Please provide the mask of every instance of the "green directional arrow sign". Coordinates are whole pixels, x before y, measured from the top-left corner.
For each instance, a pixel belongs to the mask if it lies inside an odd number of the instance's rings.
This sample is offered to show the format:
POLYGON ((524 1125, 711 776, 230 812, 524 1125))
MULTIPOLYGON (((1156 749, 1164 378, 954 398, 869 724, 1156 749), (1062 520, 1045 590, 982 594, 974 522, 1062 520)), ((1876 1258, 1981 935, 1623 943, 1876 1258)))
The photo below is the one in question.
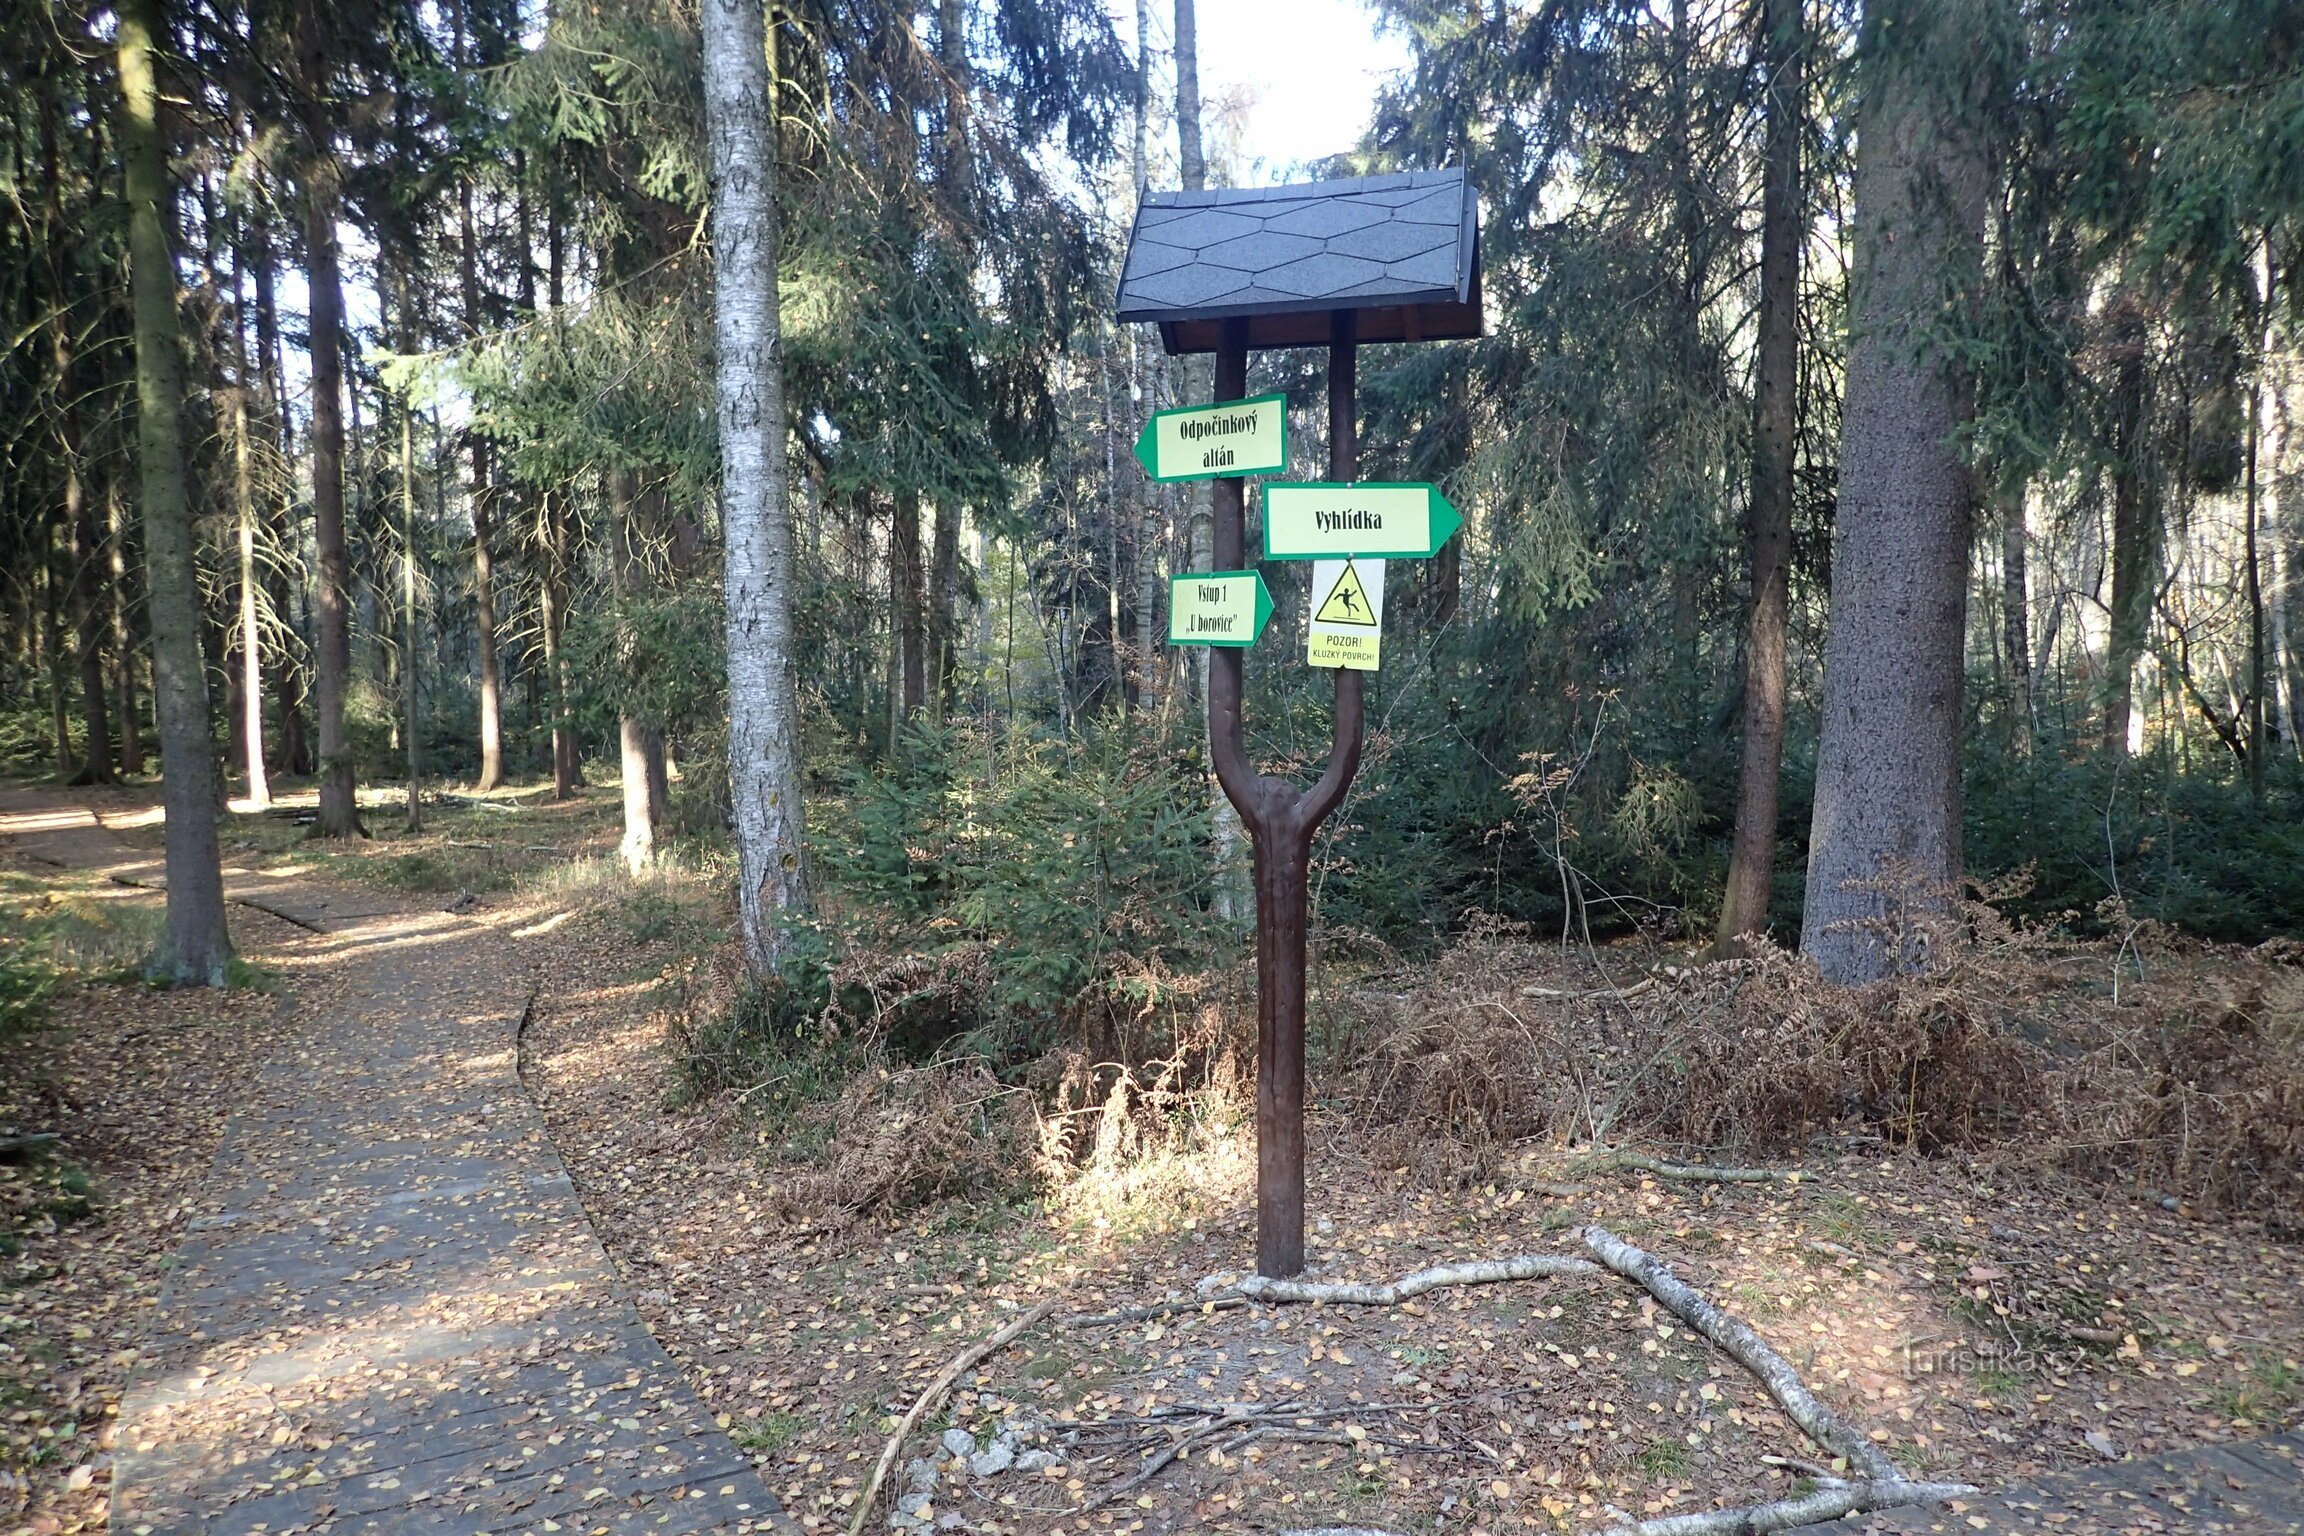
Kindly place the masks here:
POLYGON ((1135 445, 1135 456, 1155 481, 1171 482, 1285 472, 1287 459, 1285 395, 1272 394, 1248 399, 1158 412, 1147 421, 1135 445))
POLYGON ((1264 557, 1296 560, 1353 557, 1425 558, 1434 555, 1461 526, 1461 516, 1433 485, 1422 483, 1270 483, 1263 488, 1264 557))
POLYGON ((1246 647, 1258 640, 1274 609, 1271 595, 1257 571, 1180 575, 1171 578, 1169 643, 1173 644, 1246 647))

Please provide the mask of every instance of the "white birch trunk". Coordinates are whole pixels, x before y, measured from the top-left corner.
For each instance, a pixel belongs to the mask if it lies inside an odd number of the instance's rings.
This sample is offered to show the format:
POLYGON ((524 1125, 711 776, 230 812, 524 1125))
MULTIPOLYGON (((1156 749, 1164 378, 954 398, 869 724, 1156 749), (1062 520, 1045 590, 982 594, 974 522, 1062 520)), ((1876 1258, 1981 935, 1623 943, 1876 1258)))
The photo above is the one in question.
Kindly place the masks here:
POLYGON ((778 244, 773 99, 761 0, 703 0, 701 20, 706 123, 711 160, 717 390, 721 445, 731 798, 739 856, 740 923, 748 962, 756 977, 770 977, 779 958, 784 920, 808 906, 797 697, 792 665, 793 553, 788 501, 777 276, 778 244))

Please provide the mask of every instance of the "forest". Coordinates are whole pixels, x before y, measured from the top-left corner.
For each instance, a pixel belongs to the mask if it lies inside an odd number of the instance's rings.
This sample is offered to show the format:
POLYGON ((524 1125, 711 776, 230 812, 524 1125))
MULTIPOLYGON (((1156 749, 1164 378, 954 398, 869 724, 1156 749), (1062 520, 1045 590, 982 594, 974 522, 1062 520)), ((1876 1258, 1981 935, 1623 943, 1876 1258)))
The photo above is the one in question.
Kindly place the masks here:
MULTIPOLYGON (((1356 480, 1435 485, 1463 522, 1431 559, 1392 561, 1357 777, 1311 847, 1311 1115, 1370 1172, 1489 1198, 1532 1146, 1601 1159, 1641 1138, 1700 1161, 1866 1148, 2011 1158, 2291 1244, 2304 1227, 2304 320, 2304 5, 2292 0, 1368 0, 1341 24, 1372 26, 1394 62, 1359 141, 1283 166, 1246 149, 1255 93, 1203 91, 1192 0, 0 0, 0 319, 0 766, 14 792, 164 806, 164 907, 131 969, 157 983, 232 991, 250 859, 475 903, 596 898, 644 960, 657 1097, 756 1139, 797 1242, 1029 1185, 1060 1207, 1083 1168, 1131 1192, 1236 1133, 1256 1059, 1252 840, 1216 778, 1209 649, 1169 643, 1171 578, 1218 570, 1217 482, 1153 480, 1135 450, 1155 413, 1218 399, 1282 397, 1290 481, 1322 480, 1333 434, 1325 347, 1252 351, 1241 388, 1115 308, 1138 212, 1169 194, 1461 169, 1478 199, 1480 336, 1359 350, 1356 480)), ((1302 561, 1264 560, 1272 626, 1244 660, 1246 752, 1257 771, 1306 785, 1329 757, 1333 678, 1303 661, 1314 596, 1302 561)), ((37 903, 0 924, 0 1024, 33 1017, 49 986, 37 903)), ((2267 1425, 2298 1403, 2292 1360, 2277 1392, 2219 1423, 2267 1425)), ((2091 1311, 2077 1336, 2157 1348, 2091 1311)), ((818 1411, 771 1393, 738 1417, 818 1411)))
MULTIPOLYGON (((1192 59, 1088 1, 777 8, 769 32, 783 393, 760 526, 788 530, 790 577, 764 598, 791 637, 769 674, 727 663, 727 496, 714 403, 712 180, 697 15, 679 5, 161 6, 148 130, 123 105, 118 28, 134 9, 23 6, 9 28, 5 540, 8 760, 97 784, 146 773, 167 749, 256 807, 317 782, 320 831, 400 820, 448 786, 623 781, 626 858, 737 831, 724 763, 774 756, 807 811, 786 833, 806 874, 778 899, 793 913, 982 910, 983 849, 953 809, 994 806, 1022 869, 1061 894, 1063 843, 1091 783, 1147 913, 1140 942, 1198 955, 1237 927, 1240 852, 1212 795, 1198 725, 1204 684, 1165 643, 1166 575, 1207 568, 1207 488, 1146 482, 1129 453, 1149 413, 1207 398, 1207 365, 1109 317, 1134 201, 1234 176, 1223 115, 1199 100, 1192 59), (790 674, 767 741, 729 733, 736 697, 790 674), (157 348, 174 410, 163 424, 136 369, 157 348), (354 787, 394 785, 407 810, 356 812, 354 787), (135 240, 171 303, 139 311, 135 240)), ((1479 914, 1793 945, 1816 901, 1885 851, 1934 879, 2026 882, 2026 915, 2131 913, 2226 941, 2293 933, 2304 919, 2292 621, 2300 508, 2292 412, 2295 16, 2283 5, 1980 5, 1911 44, 1930 160, 1894 172, 1957 198, 1907 342, 1954 372, 1863 408, 1865 25, 1853 6, 1386 5, 1405 63, 1366 140, 1299 176, 1466 166, 1478 186, 1489 336, 1465 346, 1372 348, 1363 370, 1363 478, 1437 482, 1467 511, 1462 543, 1413 574, 1393 607, 1398 662, 1373 678, 1371 774, 1323 845, 1319 920, 1414 954, 1479 914), (1910 670, 1928 701, 1852 760, 1837 761, 1822 717, 1844 670, 1910 670), (1846 478, 1924 406, 1943 417, 1926 503, 1878 503, 1893 527, 1849 526, 1872 492, 1846 478), (1898 806, 1858 847, 1811 847, 1818 786, 1898 806), (1881 624, 1833 623, 1874 572, 1894 567, 1881 624)), ((1256 752, 1299 765, 1318 746, 1324 691, 1301 665, 1249 668, 1256 752)), ((1299 455, 1318 454, 1317 353, 1257 354, 1251 392, 1286 391, 1299 455)), ((1301 579, 1270 569, 1283 633, 1301 622, 1301 579)))

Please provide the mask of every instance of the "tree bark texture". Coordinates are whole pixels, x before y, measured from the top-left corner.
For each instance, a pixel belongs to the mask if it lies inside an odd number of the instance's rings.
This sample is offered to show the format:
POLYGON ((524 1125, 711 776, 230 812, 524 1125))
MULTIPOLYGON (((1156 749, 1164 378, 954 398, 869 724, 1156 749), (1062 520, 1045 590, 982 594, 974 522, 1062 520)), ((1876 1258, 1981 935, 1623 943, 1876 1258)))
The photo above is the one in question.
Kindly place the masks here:
POLYGON ((2288 345, 2278 344, 2273 348, 2262 456, 2266 479, 2260 536, 2268 548, 2269 584, 2266 619, 2270 700, 2279 737, 2286 751, 2304 755, 2297 732, 2291 614, 2296 585, 2296 536, 2304 517, 2304 484, 2299 484, 2291 396, 2294 383, 2294 353, 2288 345))
POLYGON ((1762 254, 1752 470, 1748 515, 1751 602, 1746 633, 1741 770, 1734 838, 1716 943, 1724 954, 1767 927, 1774 866, 1785 720, 1786 648, 1795 461, 1799 252, 1805 233, 1800 211, 1800 142, 1802 101, 1802 0, 1766 0, 1761 20, 1768 75, 1763 183, 1762 254))
MULTIPOLYGON (((481 765, 476 787, 483 792, 504 784, 502 732, 501 667, 498 653, 494 566, 492 545, 494 498, 488 443, 483 433, 468 434, 472 478, 470 500, 473 529, 473 590, 478 669, 478 729, 481 765)), ((459 255, 464 328, 467 339, 479 337, 484 323, 479 292, 471 183, 469 178, 459 186, 459 255)))
POLYGON ((929 566, 927 694, 933 717, 940 722, 958 674, 958 636, 959 536, 963 509, 949 497, 939 498, 933 512, 929 566))
POLYGON ((110 613, 117 692, 117 715, 120 733, 120 767, 123 775, 142 775, 145 763, 135 669, 136 653, 130 620, 129 563, 127 557, 127 524, 116 479, 107 476, 107 540, 109 551, 111 605, 110 613))
MULTIPOLYGON (((422 831, 421 671, 419 644, 417 515, 414 476, 413 413, 404 397, 400 406, 399 456, 401 508, 401 636, 399 682, 402 698, 406 762, 406 830, 412 834, 422 831)), ((413 324, 403 344, 414 350, 413 324)))
POLYGON ((2147 328, 2141 305, 2132 294, 2122 293, 2113 298, 2106 319, 2116 370, 2112 402, 2113 499, 2112 514, 2112 585, 2102 744, 2108 753, 2126 755, 2131 743, 2135 671, 2145 647, 2153 596, 2154 478, 2149 456, 2146 360, 2147 328))
POLYGON ((255 528, 256 518, 254 460, 245 357, 242 353, 242 379, 232 394, 232 413, 238 565, 238 611, 240 679, 237 702, 241 713, 240 730, 247 798, 260 810, 270 804, 264 747, 260 606, 255 528))
POLYGON ((343 299, 335 218, 340 183, 327 114, 330 86, 325 43, 329 25, 319 0, 299 0, 297 40, 307 137, 304 183, 311 388, 311 447, 319 632, 316 658, 318 813, 314 834, 332 837, 359 834, 354 766, 345 720, 351 666, 348 570, 345 529, 343 386, 342 375, 343 299))
MULTIPOLYGON (((659 827, 666 812, 664 738, 659 724, 624 711, 619 716, 620 783, 623 823, 620 855, 628 870, 637 876, 653 863, 659 827)), ((643 502, 636 489, 636 476, 629 468, 608 471, 608 495, 612 521, 611 568, 619 604, 636 602, 647 584, 642 552, 645 535, 639 524, 643 502)), ((628 649, 632 642, 628 632, 619 636, 619 644, 628 649)))
POLYGON ((1894 881, 1922 904, 1948 901, 1961 871, 1960 745, 1971 489, 1953 437, 1966 411, 1966 392, 1929 333, 1946 289, 1972 291, 1980 269, 1988 164, 1977 129, 1991 72, 1979 55, 1985 10, 1998 0, 1875 0, 1865 13, 1856 187, 1856 259, 1823 698, 1802 945, 1828 980, 1854 984, 1886 974, 1901 957, 1878 927, 1889 909, 1879 885, 1894 881))
POLYGON ((1174 0, 1174 37, 1177 116, 1181 181, 1185 190, 1203 190, 1206 183, 1206 168, 1202 145, 1201 100, 1197 62, 1196 19, 1196 0, 1174 0))
POLYGON ((69 531, 75 644, 83 717, 83 752, 73 780, 85 784, 115 782, 103 649, 105 614, 102 587, 102 549, 84 471, 79 393, 72 330, 74 307, 64 259, 74 243, 66 227, 62 208, 60 147, 56 135, 54 94, 48 91, 41 101, 40 142, 44 176, 47 272, 53 312, 50 327, 58 457, 64 471, 63 518, 69 531))
MULTIPOLYGON (((890 557, 900 698, 895 717, 900 724, 914 718, 925 700, 926 656, 919 501, 915 495, 900 493, 895 497, 891 512, 890 557)), ((892 737, 890 747, 892 754, 900 744, 892 737)))
POLYGON ((2027 521, 2026 486, 2021 481, 2002 486, 1997 498, 2002 540, 2002 653, 2008 673, 2014 744, 2020 755, 2028 755, 2038 727, 2031 658, 2029 587, 2029 533, 2027 521))
POLYGON ((153 970, 175 984, 224 986, 230 957, 216 828, 217 767, 198 632, 199 610, 187 453, 180 416, 186 389, 172 244, 173 211, 155 56, 166 35, 159 0, 128 0, 117 8, 117 55, 123 110, 119 134, 129 218, 131 282, 135 318, 138 432, 148 607, 152 636, 165 806, 166 936, 153 970))
POLYGON ((715 265, 716 390, 721 444, 731 793, 739 855, 740 925, 750 968, 763 982, 776 974, 786 920, 808 909, 797 693, 793 667, 793 555, 786 463, 786 416, 780 335, 774 97, 758 0, 702 0, 702 26, 706 119, 713 192, 711 235, 715 265))

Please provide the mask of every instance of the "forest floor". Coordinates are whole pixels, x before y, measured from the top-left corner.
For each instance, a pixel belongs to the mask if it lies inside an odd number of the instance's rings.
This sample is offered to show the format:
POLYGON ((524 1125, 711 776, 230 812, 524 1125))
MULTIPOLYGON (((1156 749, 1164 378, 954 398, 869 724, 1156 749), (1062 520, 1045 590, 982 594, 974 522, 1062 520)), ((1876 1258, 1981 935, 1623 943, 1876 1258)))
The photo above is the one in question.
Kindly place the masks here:
MULTIPOLYGON (((614 871, 615 797, 597 790, 567 807, 529 795, 428 808, 428 831, 404 837, 384 796, 370 808, 374 842, 316 852, 287 812, 232 817, 227 846, 240 861, 520 913, 503 962, 543 976, 520 1066, 581 1196, 651 1330, 804 1528, 843 1531, 897 1414, 962 1349, 1053 1293, 1056 1315, 974 1369, 906 1446, 871 1526, 904 1494, 909 1524, 988 1532, 1267 1531, 1341 1525, 1452 1532, 1573 1529, 1784 1495, 1811 1449, 1746 1375, 1625 1282, 1604 1274, 1433 1292, 1405 1307, 1199 1307, 1119 1325, 1086 1319, 1193 1297, 1202 1278, 1237 1273, 1252 1254, 1251 1145, 1240 1122, 1209 1124, 1185 1147, 883 1222, 815 1220, 793 1206, 790 1167, 737 1103, 686 1103, 665 1037, 664 977, 726 938, 709 868, 631 884, 614 871), (1129 1486, 1147 1455, 1206 1419, 1199 1404, 1281 1404, 1129 1486)), ((1818 1392, 1912 1472, 1996 1487, 2192 1444, 2260 1437, 2304 1414, 2304 1252, 2245 1220, 2196 1218, 2137 1195, 1974 1160, 1857 1146, 1778 1167, 1798 1178, 1718 1186, 1581 1168, 1564 1149, 1537 1145, 1478 1187, 1436 1190, 1382 1165, 1342 1105, 1322 1104, 1312 1122, 1310 1267, 1319 1278, 1383 1281, 1446 1260, 1582 1251, 1575 1228, 1596 1221, 1659 1255, 1771 1341, 1818 1392)), ((315 979, 263 973, 261 933, 241 930, 263 987, 189 999, 126 983, 96 955, 52 1002, 49 1027, 0 1042, 0 1134, 61 1130, 69 1160, 21 1155, 0 1167, 10 1234, 0 1277, 0 1446, 26 1531, 100 1528, 112 1414, 170 1250, 191 1214, 237 1084, 300 1028, 284 1005, 315 979)), ((56 926, 74 912, 122 950, 152 931, 154 899, 9 858, 0 872, 0 905, 56 926)))

